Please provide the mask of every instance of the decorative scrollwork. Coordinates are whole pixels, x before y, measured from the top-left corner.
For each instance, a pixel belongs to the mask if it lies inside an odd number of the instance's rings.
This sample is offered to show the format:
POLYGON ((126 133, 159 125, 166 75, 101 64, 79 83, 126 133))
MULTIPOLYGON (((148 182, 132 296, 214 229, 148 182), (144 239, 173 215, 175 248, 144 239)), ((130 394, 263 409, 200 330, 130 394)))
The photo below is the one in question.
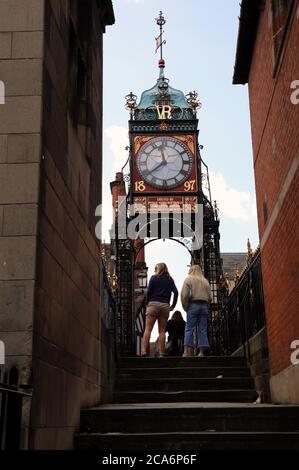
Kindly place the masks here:
POLYGON ((196 115, 197 111, 197 109, 200 109, 202 105, 200 101, 197 99, 198 95, 199 94, 195 91, 190 91, 186 96, 187 101, 189 105, 192 109, 194 115, 196 115))
POLYGON ((137 105, 137 96, 132 93, 132 91, 127 95, 125 97, 126 102, 125 104, 125 108, 130 111, 130 116, 133 117, 134 111, 137 105))
POLYGON ((215 199, 214 204, 214 208, 213 206, 214 211, 215 219, 218 220, 219 210, 219 208, 217 204, 217 202, 215 199))
POLYGON ((182 237, 178 239, 189 251, 192 251, 193 247, 193 238, 191 237, 182 237))
POLYGON ((130 179, 130 174, 127 174, 123 175, 123 178, 125 182, 130 182, 131 178, 130 179))

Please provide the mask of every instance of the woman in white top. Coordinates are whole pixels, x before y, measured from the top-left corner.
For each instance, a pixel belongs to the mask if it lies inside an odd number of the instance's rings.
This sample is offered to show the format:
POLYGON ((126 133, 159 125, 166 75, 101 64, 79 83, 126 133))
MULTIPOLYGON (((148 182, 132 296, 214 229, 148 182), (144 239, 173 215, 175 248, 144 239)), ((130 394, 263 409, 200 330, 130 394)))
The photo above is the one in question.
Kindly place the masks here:
POLYGON ((197 346, 199 350, 198 356, 203 357, 205 349, 209 348, 209 343, 207 334, 208 316, 208 305, 212 298, 210 285, 207 279, 205 278, 199 265, 194 265, 190 267, 188 277, 185 279, 181 293, 181 302, 184 309, 187 313, 187 320, 185 329, 184 346, 184 357, 194 355, 194 345, 193 334, 196 327, 198 327, 197 346))

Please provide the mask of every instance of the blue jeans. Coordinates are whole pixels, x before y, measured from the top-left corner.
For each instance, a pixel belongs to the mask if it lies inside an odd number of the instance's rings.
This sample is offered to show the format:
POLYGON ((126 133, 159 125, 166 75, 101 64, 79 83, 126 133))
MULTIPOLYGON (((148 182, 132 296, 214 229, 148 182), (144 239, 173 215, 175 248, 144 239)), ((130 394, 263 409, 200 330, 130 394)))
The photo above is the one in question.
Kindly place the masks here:
POLYGON ((185 330, 184 345, 189 347, 194 348, 194 340, 193 333, 196 327, 198 327, 197 344, 197 348, 209 348, 209 343, 207 335, 208 313, 208 302, 198 303, 192 302, 188 305, 187 314, 187 320, 185 330))

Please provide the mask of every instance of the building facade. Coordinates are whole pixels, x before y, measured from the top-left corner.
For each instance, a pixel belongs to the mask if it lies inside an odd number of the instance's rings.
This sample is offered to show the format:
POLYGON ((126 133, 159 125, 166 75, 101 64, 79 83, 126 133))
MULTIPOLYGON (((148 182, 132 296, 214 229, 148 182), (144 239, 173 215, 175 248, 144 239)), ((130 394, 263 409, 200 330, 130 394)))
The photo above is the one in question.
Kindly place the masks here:
POLYGON ((106 26, 115 23, 111 1, 51 0, 0 0, 0 79, 5 84, 6 100, 0 109, 0 337, 6 348, 6 369, 16 365, 20 373, 19 383, 33 389, 32 401, 27 403, 23 415, 23 447, 35 449, 59 449, 72 448, 74 431, 79 423, 80 409, 105 399, 108 390, 106 386, 107 357, 101 318, 102 284, 100 244, 95 235, 95 208, 101 203, 102 131, 102 38, 106 26))
POLYGON ((299 292, 298 288, 299 268, 298 250, 299 234, 297 221, 299 197, 299 15, 299 0, 243 0, 241 7, 240 24, 233 84, 248 84, 251 117, 254 167, 256 188, 258 220, 261 249, 261 254, 271 377, 270 381, 272 400, 278 403, 299 403, 299 353, 292 355, 299 346, 299 292))

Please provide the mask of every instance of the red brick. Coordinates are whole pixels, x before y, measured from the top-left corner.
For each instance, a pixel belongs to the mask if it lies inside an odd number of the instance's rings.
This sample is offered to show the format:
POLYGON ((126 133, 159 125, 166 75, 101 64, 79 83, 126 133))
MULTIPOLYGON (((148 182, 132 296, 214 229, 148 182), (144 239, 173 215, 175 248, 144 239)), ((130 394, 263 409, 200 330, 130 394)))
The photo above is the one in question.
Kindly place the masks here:
POLYGON ((299 23, 295 13, 299 7, 298 0, 294 6, 293 13, 285 43, 280 67, 273 79, 274 58, 273 51, 272 27, 269 21, 269 12, 271 1, 267 0, 260 19, 249 78, 249 91, 252 131, 259 233, 262 244, 261 254, 267 327, 270 356, 271 373, 276 374, 290 365, 290 344, 295 339, 299 339, 299 292, 298 285, 299 271, 298 250, 299 242, 298 221, 299 173, 298 168, 267 239, 263 244, 263 238, 289 171, 299 151, 299 105, 292 104, 290 98, 292 90, 290 86, 293 81, 299 79, 299 23), (264 224, 263 211, 263 204, 266 197, 268 208, 268 221, 264 224), (273 155, 272 144, 275 135, 276 151, 273 155))

